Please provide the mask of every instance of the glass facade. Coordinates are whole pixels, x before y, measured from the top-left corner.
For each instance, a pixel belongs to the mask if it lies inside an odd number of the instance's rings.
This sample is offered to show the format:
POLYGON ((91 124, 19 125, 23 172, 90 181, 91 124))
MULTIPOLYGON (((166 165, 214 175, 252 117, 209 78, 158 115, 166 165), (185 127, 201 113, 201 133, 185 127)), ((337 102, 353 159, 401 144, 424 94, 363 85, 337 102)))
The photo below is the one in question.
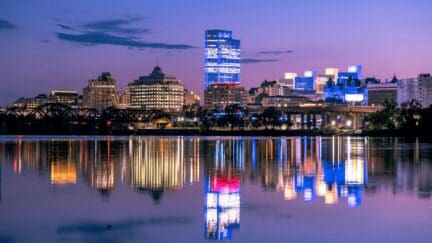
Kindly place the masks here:
POLYGON ((315 71, 305 71, 304 73, 304 77, 295 77, 294 81, 294 86, 296 90, 311 91, 315 90, 314 84, 316 74, 315 71))
POLYGON ((224 84, 231 85, 240 83, 240 40, 232 39, 232 31, 220 30, 206 30, 205 35, 205 88, 206 88, 213 84, 224 84))

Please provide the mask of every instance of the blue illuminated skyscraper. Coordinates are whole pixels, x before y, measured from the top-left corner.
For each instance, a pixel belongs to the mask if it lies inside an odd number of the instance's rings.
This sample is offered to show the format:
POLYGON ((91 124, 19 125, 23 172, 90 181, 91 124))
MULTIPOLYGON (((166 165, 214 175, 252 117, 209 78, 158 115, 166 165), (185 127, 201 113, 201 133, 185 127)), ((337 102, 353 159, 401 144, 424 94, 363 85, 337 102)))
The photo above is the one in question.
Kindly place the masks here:
POLYGON ((315 89, 315 82, 316 72, 314 71, 305 71, 304 73, 304 77, 295 77, 294 82, 294 89, 298 90, 309 91, 314 91, 315 89))
POLYGON ((205 88, 213 84, 232 85, 238 85, 240 82, 240 40, 232 39, 232 31, 220 30, 205 30, 205 88))

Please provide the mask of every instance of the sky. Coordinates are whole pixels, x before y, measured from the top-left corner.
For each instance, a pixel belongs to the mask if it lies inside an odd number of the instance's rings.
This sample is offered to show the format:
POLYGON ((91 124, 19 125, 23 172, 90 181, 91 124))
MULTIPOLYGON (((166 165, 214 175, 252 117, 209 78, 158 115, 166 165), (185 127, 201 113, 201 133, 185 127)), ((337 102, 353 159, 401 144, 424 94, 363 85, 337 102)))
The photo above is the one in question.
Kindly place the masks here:
POLYGON ((141 75, 147 75, 158 64, 165 73, 174 75, 183 82, 188 89, 202 94, 204 85, 204 30, 214 28, 232 30, 234 38, 241 40, 241 57, 244 61, 241 66, 241 84, 248 88, 259 85, 263 80, 283 77, 283 73, 288 71, 301 73, 305 70, 315 70, 323 74, 325 67, 337 67, 342 71, 352 64, 362 64, 365 76, 390 79, 395 74, 400 78, 414 77, 421 73, 432 73, 432 33, 430 25, 432 21, 432 1, 428 0, 275 0, 271 1, 249 0, 215 0, 211 1, 195 0, 90 0, 0 0, 0 106, 9 104, 21 96, 31 97, 57 89, 70 89, 82 92, 89 79, 97 78, 100 73, 107 71, 117 78, 119 91, 141 75))

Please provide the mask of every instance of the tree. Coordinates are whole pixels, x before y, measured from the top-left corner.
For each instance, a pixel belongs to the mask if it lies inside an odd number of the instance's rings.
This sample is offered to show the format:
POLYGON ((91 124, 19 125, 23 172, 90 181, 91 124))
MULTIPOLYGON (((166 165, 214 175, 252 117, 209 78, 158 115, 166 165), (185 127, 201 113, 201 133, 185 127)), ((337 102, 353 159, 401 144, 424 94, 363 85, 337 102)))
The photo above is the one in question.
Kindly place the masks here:
POLYGON ((372 113, 365 117, 364 122, 366 129, 371 130, 372 130, 394 129, 398 128, 400 122, 399 121, 399 110, 396 106, 396 102, 387 100, 384 103, 384 107, 382 110, 372 113))
POLYGON ((415 129, 419 127, 422 118, 421 115, 421 104, 418 100, 412 99, 412 100, 402 103, 401 106, 400 115, 399 120, 401 128, 406 129, 415 129))
POLYGON ((262 113, 262 121, 266 128, 267 130, 268 128, 269 124, 270 125, 273 127, 279 124, 279 119, 281 116, 281 111, 280 111, 275 107, 269 107, 265 109, 264 110, 262 113))
POLYGON ((231 104, 233 105, 228 105, 225 109, 225 114, 226 112, 225 119, 230 125, 232 131, 235 127, 242 127, 243 125, 243 119, 245 116, 245 112, 243 108, 238 104, 231 104))

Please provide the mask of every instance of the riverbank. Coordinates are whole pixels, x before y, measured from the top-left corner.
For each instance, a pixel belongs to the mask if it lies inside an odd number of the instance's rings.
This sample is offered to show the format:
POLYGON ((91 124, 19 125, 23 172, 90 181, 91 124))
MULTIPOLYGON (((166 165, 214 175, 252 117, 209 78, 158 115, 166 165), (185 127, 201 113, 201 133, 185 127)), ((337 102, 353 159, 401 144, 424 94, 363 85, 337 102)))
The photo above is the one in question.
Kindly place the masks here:
POLYGON ((144 136, 255 136, 259 137, 270 136, 358 136, 381 137, 432 137, 432 133, 428 131, 422 131, 418 130, 412 131, 390 130, 365 131, 357 130, 343 130, 325 129, 321 130, 317 129, 311 130, 281 130, 277 129, 237 130, 225 130, 221 129, 207 130, 204 131, 197 128, 168 128, 166 129, 148 129, 130 130, 112 131, 110 130, 94 132, 84 131, 59 131, 15 133, 1 133, 0 135, 62 135, 66 136, 71 135, 100 135, 127 136, 131 135, 144 136))

